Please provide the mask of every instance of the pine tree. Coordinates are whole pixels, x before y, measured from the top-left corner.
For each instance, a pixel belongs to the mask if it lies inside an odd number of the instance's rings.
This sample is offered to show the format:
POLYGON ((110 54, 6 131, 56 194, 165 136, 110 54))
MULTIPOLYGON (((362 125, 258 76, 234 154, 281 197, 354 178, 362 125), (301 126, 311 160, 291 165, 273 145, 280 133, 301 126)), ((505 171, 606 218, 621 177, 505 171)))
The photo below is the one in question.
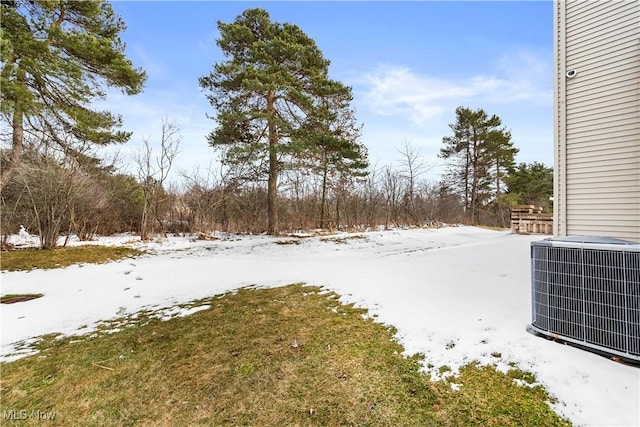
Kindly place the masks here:
POLYGON ((503 128, 490 131, 487 138, 487 150, 491 159, 490 161, 492 165, 490 171, 493 177, 494 184, 493 189, 494 193, 493 198, 498 225, 503 227, 507 226, 509 214, 508 207, 509 203, 503 196, 503 192, 505 179, 515 166, 515 156, 519 150, 513 146, 510 132, 503 128))
POLYGON ((511 195, 517 204, 532 204, 550 210, 551 206, 550 199, 553 195, 553 168, 545 166, 544 164, 538 162, 529 163, 521 163, 511 170, 509 174, 505 179, 508 189, 507 193, 511 195))
POLYGON ((313 116, 307 116, 307 121, 294 138, 297 143, 301 145, 299 166, 310 170, 320 175, 321 181, 320 228, 327 228, 327 194, 330 187, 350 182, 354 178, 361 178, 367 175, 368 162, 367 149, 359 140, 361 133, 361 127, 356 124, 354 111, 348 106, 352 98, 350 93, 339 96, 327 97, 320 99, 320 103, 313 116))
POLYGON ((91 102, 105 97, 104 88, 109 87, 119 88, 129 95, 141 92, 146 76, 142 69, 135 69, 124 54, 125 46, 118 36, 126 27, 107 1, 39 0, 14 0, 1 3, 1 40, 0 57, 1 61, 0 82, 2 101, 0 109, 12 132, 10 160, 3 167, 0 185, 4 186, 13 175, 20 164, 25 144, 25 136, 34 135, 41 139, 43 134, 65 151, 70 150, 68 134, 81 143, 105 144, 127 141, 131 133, 115 130, 123 124, 121 118, 107 111, 98 111, 90 108, 91 102))
POLYGON ((269 15, 264 9, 247 9, 232 23, 217 22, 221 37, 216 41, 227 61, 214 64, 213 71, 207 76, 200 77, 199 82, 216 112, 217 126, 208 138, 211 146, 218 147, 228 147, 227 156, 230 163, 252 165, 255 173, 254 180, 267 176, 268 209, 268 234, 275 234, 279 231, 277 213, 277 188, 279 174, 284 164, 309 149, 310 140, 301 133, 314 115, 320 114, 319 99, 350 95, 350 88, 328 78, 329 61, 325 59, 316 44, 296 25, 272 22, 269 15))
POLYGON ((465 213, 471 224, 478 224, 480 209, 500 193, 500 185, 505 169, 511 167, 514 162, 514 157, 518 150, 513 147, 510 134, 505 128, 501 128, 502 123, 500 118, 496 115, 488 116, 484 110, 480 109, 474 111, 466 107, 457 107, 455 123, 449 125, 454 134, 443 138, 443 146, 440 151, 440 157, 449 161, 449 167, 446 173, 446 179, 451 186, 457 189, 464 201, 465 213))

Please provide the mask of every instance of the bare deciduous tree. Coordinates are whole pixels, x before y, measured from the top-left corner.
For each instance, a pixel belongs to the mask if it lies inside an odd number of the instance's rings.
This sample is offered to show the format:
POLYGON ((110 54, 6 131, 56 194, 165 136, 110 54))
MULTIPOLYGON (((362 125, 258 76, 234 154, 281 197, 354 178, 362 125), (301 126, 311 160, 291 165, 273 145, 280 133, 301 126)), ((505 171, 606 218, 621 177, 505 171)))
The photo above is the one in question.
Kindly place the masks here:
POLYGON ((406 139, 402 147, 397 151, 401 154, 400 163, 401 167, 400 176, 405 180, 406 186, 403 206, 407 216, 407 220, 411 225, 415 225, 419 222, 417 217, 415 200, 416 194, 416 187, 418 183, 418 178, 425 173, 429 171, 432 167, 425 163, 418 148, 412 145, 406 139))
POLYGON ((390 223, 395 226, 399 225, 398 213, 401 194, 400 187, 400 176, 398 172, 393 169, 391 165, 387 165, 382 169, 381 182, 382 193, 385 201, 385 216, 384 221, 385 229, 389 228, 390 223))
POLYGON ((174 122, 170 122, 165 117, 161 125, 160 154, 155 156, 148 136, 143 138, 144 147, 137 152, 134 159, 138 168, 137 174, 144 193, 144 198, 140 230, 140 236, 143 241, 149 240, 152 233, 156 231, 164 233, 166 229, 161 213, 161 204, 167 201, 168 197, 164 189, 164 185, 169 175, 173 162, 179 151, 179 147, 182 140, 179 127, 174 122))

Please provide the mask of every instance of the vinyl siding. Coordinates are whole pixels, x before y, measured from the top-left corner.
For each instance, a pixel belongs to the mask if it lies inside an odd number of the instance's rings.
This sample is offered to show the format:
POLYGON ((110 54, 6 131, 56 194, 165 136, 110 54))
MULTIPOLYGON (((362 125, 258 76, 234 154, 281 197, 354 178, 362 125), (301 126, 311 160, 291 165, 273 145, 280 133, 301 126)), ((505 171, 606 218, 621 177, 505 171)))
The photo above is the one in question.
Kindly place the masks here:
POLYGON ((556 180, 554 193, 556 204, 554 231, 555 235, 597 235, 617 237, 640 242, 640 1, 613 1, 557 0, 555 4, 556 33, 555 38, 556 59, 555 116, 555 154, 556 180), (576 69, 577 75, 570 80, 565 76, 568 69, 576 69))
POLYGON ((554 4, 554 23, 555 27, 554 36, 554 67, 556 71, 554 78, 554 213, 553 223, 554 235, 566 236, 567 207, 565 194, 566 190, 566 142, 566 97, 566 80, 565 76, 566 70, 565 62, 566 50, 566 36, 565 32, 566 8, 564 2, 556 0, 554 4))

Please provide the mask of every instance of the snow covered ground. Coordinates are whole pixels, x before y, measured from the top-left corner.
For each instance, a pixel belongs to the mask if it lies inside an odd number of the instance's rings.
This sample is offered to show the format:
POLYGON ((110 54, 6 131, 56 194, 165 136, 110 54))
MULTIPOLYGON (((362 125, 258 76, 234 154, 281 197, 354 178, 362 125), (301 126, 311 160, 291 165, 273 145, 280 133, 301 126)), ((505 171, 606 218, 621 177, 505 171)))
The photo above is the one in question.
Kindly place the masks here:
MULTIPOLYGON (((531 320, 530 243, 545 236, 525 236, 470 227, 452 227, 439 229, 402 230, 299 238, 238 235, 212 241, 193 241, 186 237, 171 237, 162 241, 143 245, 130 236, 103 238, 97 243, 145 247, 150 253, 142 257, 99 265, 74 266, 56 270, 1 273, 1 293, 43 293, 45 297, 25 302, 1 306, 2 360, 14 360, 15 344, 46 333, 85 333, 99 322, 147 308, 164 308, 249 285, 275 286, 297 282, 323 286, 340 294, 345 302, 354 302, 366 308, 382 322, 394 325, 408 353, 421 352, 427 356, 424 364, 447 365, 454 369, 474 360, 496 365, 505 370, 509 361, 533 373, 558 401, 553 407, 577 425, 602 426, 640 426, 640 370, 588 352, 533 336, 525 331, 531 320)), ((28 245, 30 237, 23 234, 15 238, 28 245)))

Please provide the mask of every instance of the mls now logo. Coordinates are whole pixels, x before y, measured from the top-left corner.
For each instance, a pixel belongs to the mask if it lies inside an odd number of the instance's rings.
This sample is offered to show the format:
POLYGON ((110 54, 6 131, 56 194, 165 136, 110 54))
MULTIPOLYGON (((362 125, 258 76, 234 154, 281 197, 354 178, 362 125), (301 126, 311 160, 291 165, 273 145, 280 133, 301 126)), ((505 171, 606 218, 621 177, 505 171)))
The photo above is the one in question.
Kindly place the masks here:
POLYGON ((10 410, 8 411, 4 411, 3 414, 3 419, 6 420, 27 420, 29 417, 29 412, 26 410, 10 410))
POLYGON ((37 410, 30 411, 24 410, 11 410, 3 412, 2 417, 5 420, 26 420, 30 419, 41 420, 51 420, 55 419, 56 414, 53 412, 48 412, 37 410))

